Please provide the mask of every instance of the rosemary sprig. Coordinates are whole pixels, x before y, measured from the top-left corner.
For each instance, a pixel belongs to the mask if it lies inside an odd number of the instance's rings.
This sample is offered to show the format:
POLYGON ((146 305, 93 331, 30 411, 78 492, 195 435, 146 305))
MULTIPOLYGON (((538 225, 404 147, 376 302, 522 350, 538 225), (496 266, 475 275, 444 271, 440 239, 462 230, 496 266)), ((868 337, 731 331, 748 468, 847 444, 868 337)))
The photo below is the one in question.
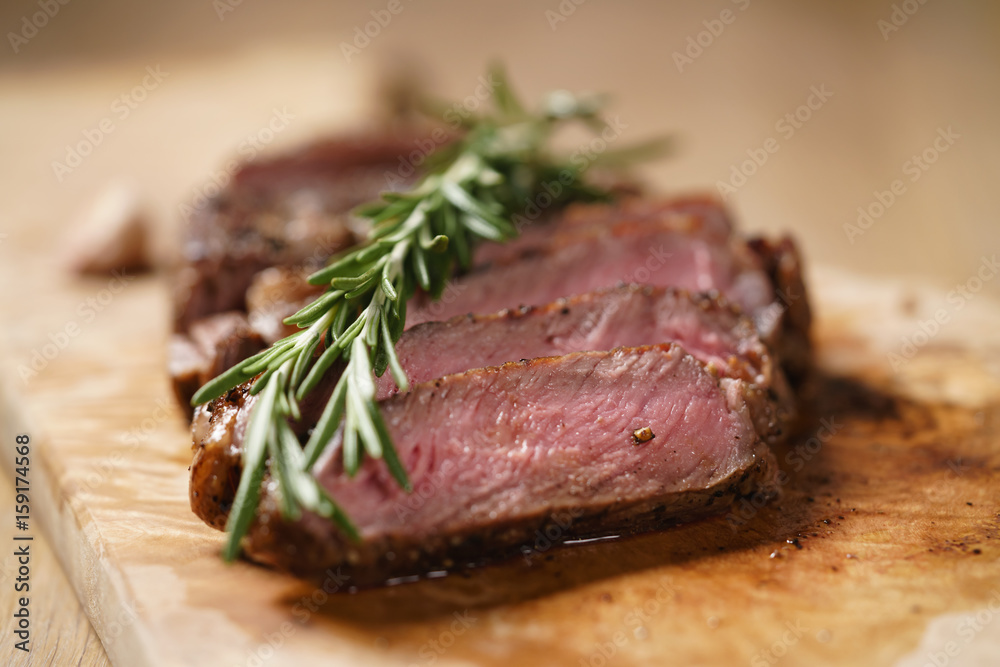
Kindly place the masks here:
POLYGON ((606 127, 597 114, 600 106, 594 98, 575 97, 563 92, 551 95, 542 113, 528 113, 509 87, 501 71, 492 72, 494 113, 469 119, 463 136, 432 156, 430 171, 408 192, 383 194, 381 201, 358 209, 357 214, 372 221, 368 241, 342 254, 309 278, 311 283, 329 285, 323 295, 284 321, 300 329, 210 381, 197 392, 191 403, 202 404, 255 377, 249 393, 256 396, 242 450, 243 471, 226 527, 229 537, 223 556, 232 561, 256 511, 262 481, 267 470, 277 487, 280 511, 285 519, 296 519, 304 508, 333 520, 350 538, 358 539, 355 527, 310 472, 343 423, 341 445, 344 469, 352 476, 359 470, 363 455, 383 459, 397 482, 409 491, 410 484, 377 405, 374 378, 389 370, 399 389, 406 391, 409 382, 394 349, 405 325, 407 303, 418 288, 438 299, 456 268, 470 266, 474 245, 481 240, 503 242, 518 235, 512 220, 542 191, 543 186, 561 180, 560 201, 603 198, 606 194, 581 180, 588 163, 553 159, 546 147, 556 128, 575 119, 599 131, 606 127), (347 362, 304 448, 289 424, 302 418, 299 405, 339 360, 347 362))

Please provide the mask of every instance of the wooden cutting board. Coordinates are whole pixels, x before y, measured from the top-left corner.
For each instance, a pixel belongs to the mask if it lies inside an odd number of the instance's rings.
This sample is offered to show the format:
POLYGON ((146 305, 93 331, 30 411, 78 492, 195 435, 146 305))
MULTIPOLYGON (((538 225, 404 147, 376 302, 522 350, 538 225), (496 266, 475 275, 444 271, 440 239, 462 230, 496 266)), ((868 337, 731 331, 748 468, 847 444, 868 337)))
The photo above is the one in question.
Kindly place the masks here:
MULTIPOLYGON (((738 665, 995 665, 1000 654, 1000 336, 1000 307, 980 296, 959 304, 944 293, 892 283, 864 281, 830 269, 811 271, 819 371, 802 396, 807 411, 798 432, 778 454, 790 478, 779 499, 723 517, 631 539, 550 548, 541 540, 533 557, 444 578, 352 593, 348 571, 330 577, 327 591, 243 562, 228 567, 217 557, 223 538, 191 515, 187 501, 188 432, 172 402, 164 369, 168 316, 167 283, 159 276, 77 282, 26 262, 8 269, 34 288, 21 296, 47 313, 26 321, 16 335, 41 350, 72 322, 81 325, 33 377, 23 380, 8 359, 0 405, 4 449, 9 455, 15 433, 31 435, 32 520, 42 524, 111 659, 118 665, 609 665, 657 664, 738 665), (948 317, 936 330, 928 322, 940 310, 948 317)), ((14 459, 5 453, 3 464, 10 475, 14 459)))

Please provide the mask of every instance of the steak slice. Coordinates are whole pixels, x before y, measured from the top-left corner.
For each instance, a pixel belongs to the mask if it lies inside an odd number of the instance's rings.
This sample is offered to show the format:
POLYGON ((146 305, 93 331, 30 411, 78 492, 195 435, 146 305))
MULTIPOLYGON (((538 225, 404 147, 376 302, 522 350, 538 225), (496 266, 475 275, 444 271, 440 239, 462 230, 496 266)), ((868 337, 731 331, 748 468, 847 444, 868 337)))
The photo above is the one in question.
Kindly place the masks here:
POLYGON ((204 318, 194 323, 188 334, 175 333, 171 336, 168 352, 168 372, 171 378, 175 396, 179 404, 186 412, 189 419, 192 415, 191 398, 202 385, 233 366, 263 349, 266 343, 251 327, 245 315, 239 312, 224 312, 204 318))
MULTIPOLYGON (((408 312, 407 329, 396 348, 415 388, 399 395, 387 376, 378 380, 379 399, 404 463, 415 483, 444 485, 436 512, 456 512, 475 501, 472 480, 465 496, 451 482, 463 469, 440 470, 463 441, 461 456, 472 456, 475 474, 484 480, 496 464, 498 479, 508 472, 489 452, 537 451, 533 462, 564 446, 560 428, 600 447, 617 433, 595 405, 661 406, 658 389, 665 382, 682 415, 711 413, 701 440, 689 431, 650 431, 656 436, 638 448, 666 439, 693 455, 704 450, 712 474, 699 484, 664 486, 657 495, 609 504, 590 480, 578 496, 572 528, 563 531, 563 539, 642 530, 723 510, 734 497, 768 487, 774 473, 766 443, 777 439, 794 403, 776 360, 783 360, 783 343, 795 334, 808 359, 808 303, 787 303, 781 289, 802 287, 798 258, 792 243, 731 239, 728 221, 715 202, 702 200, 685 206, 653 205, 627 213, 601 206, 571 209, 539 235, 507 254, 497 252, 451 284, 438 304, 417 296, 408 312), (627 361, 632 354, 647 359, 656 350, 665 369, 687 359, 667 381, 646 365, 641 372, 627 361), (606 371, 613 355, 626 360, 618 373, 579 375, 580 359, 605 359, 597 366, 606 371), (748 432, 727 439, 715 437, 738 414, 748 432), (589 384, 591 375, 610 381, 603 396, 589 384), (697 390, 702 375, 712 380, 714 393, 697 390), (567 386, 592 391, 580 397, 561 394, 567 386), (723 395, 728 418, 710 411, 723 395), (763 344, 754 327, 761 326, 769 337, 763 344), (678 340, 682 346, 641 346, 678 340), (583 425, 581 413, 601 418, 583 425), (660 286, 622 285, 633 280, 660 286), (548 424, 540 436, 533 425, 548 424), (467 315, 511 308, 491 315, 467 315), (752 440, 752 461, 744 455, 752 440), (522 309, 520 304, 550 304, 522 309)), ((411 506, 379 461, 367 461, 359 479, 347 481, 333 456, 316 474, 362 528, 362 545, 346 544, 334 525, 312 515, 290 524, 281 519, 265 482, 264 502, 244 547, 252 559, 305 575, 344 563, 358 582, 371 583, 509 554, 567 505, 550 506, 544 465, 526 465, 525 486, 542 494, 513 513, 502 503, 513 491, 482 489, 483 502, 499 501, 492 521, 473 514, 462 524, 438 531, 439 514, 423 520, 424 493, 411 506), (408 507, 403 523, 424 526, 421 536, 401 531, 383 513, 408 507), (357 514, 343 495, 368 508, 357 514)), ((210 525, 223 529, 240 473, 243 432, 253 400, 246 384, 195 412, 191 508, 210 525)), ((259 274, 249 300, 251 319, 258 334, 315 297, 294 268, 259 274)), ((303 406, 304 420, 295 425, 301 438, 314 423, 338 375, 335 368, 303 406)), ((622 474, 643 482, 640 467, 622 474)), ((644 424, 630 430, 642 441, 644 424)), ((267 337, 287 334, 273 325, 267 337)))
MULTIPOLYGON (((747 384, 741 380, 717 377, 677 345, 660 345, 519 361, 470 371, 421 384, 380 404, 386 423, 417 492, 409 495, 397 486, 382 462, 368 459, 353 480, 342 469, 337 440, 313 472, 355 522, 363 540, 352 544, 329 521, 308 513, 296 522, 281 521, 272 489, 265 483, 261 510, 243 544, 251 559, 303 576, 314 576, 332 567, 345 566, 357 585, 376 584, 393 577, 421 574, 515 554, 557 515, 572 517, 562 528, 560 540, 625 534, 698 518, 725 508, 737 497, 772 484, 776 470, 771 452, 755 431, 747 408, 747 384)), ((233 422, 229 448, 241 441, 247 421, 241 414, 253 400, 241 395, 242 406, 217 405, 233 422)))
MULTIPOLYGON (((405 331, 396 345, 397 355, 412 384, 475 368, 498 365, 518 359, 557 356, 574 352, 675 342, 706 365, 713 365, 722 376, 743 373, 741 379, 767 386, 771 384, 771 361, 766 347, 761 343, 751 322, 722 299, 679 289, 630 284, 560 299, 546 305, 499 311, 495 314, 458 316, 447 321, 422 323, 405 331)), ((376 379, 377 396, 381 400, 399 392, 390 374, 376 379)))
POLYGON ((263 270, 255 276, 246 293, 246 303, 250 325, 269 345, 297 331, 299 327, 284 324, 283 320, 297 312, 301 308, 316 299, 325 289, 321 286, 315 286, 308 283, 307 279, 311 271, 305 271, 301 268, 276 266, 263 270))
POLYGON ((627 221, 633 224, 648 224, 660 229, 666 227, 690 234, 695 234, 716 242, 725 243, 731 235, 732 224, 726 212, 718 200, 707 196, 687 196, 663 200, 655 199, 629 198, 612 204, 573 204, 553 216, 541 217, 535 222, 523 221, 518 237, 506 243, 483 243, 475 250, 474 266, 511 263, 529 254, 543 252, 557 242, 605 233, 612 225, 627 221))
POLYGON ((783 367, 789 380, 796 386, 802 383, 808 374, 811 364, 811 343, 810 332, 812 317, 811 309, 803 277, 801 256, 793 240, 786 236, 774 241, 759 237, 751 238, 747 245, 760 259, 774 286, 777 305, 759 319, 758 326, 773 340, 779 341, 783 367))
MULTIPOLYGON (((647 285, 625 285, 559 300, 547 305, 485 315, 460 316, 445 322, 424 323, 406 330, 396 345, 397 354, 410 382, 414 384, 475 368, 501 365, 509 361, 562 355, 574 352, 611 349, 674 342, 719 375, 744 380, 766 398, 752 403, 752 414, 758 432, 771 443, 779 437, 788 418, 793 414, 793 401, 782 372, 772 361, 768 348, 761 342, 751 321, 720 299, 673 288, 660 288, 647 285)), ((381 400, 399 392, 389 373, 376 379, 377 397, 381 400)))
MULTIPOLYGON (((570 206, 560 214, 524 228, 519 237, 506 244, 482 243, 475 252, 473 272, 454 283, 444 295, 443 303, 415 302, 407 319, 408 326, 469 313, 490 313, 505 308, 549 303, 561 297, 630 282, 683 287, 696 291, 720 290, 718 275, 696 276, 686 284, 671 282, 680 269, 670 274, 662 263, 671 261, 665 249, 650 245, 669 237, 674 245, 687 246, 687 254, 701 253, 691 261, 702 263, 710 273, 716 265, 725 271, 744 271, 730 291, 764 291, 760 303, 771 304, 773 293, 758 257, 741 243, 730 244, 732 226, 725 211, 716 200, 706 197, 688 197, 666 200, 629 199, 613 205, 590 204, 570 206), (454 297, 468 285, 488 284, 495 278, 502 281, 510 270, 519 272, 526 261, 533 267, 553 261, 562 262, 569 271, 587 272, 592 262, 582 256, 601 248, 604 240, 645 235, 631 240, 636 244, 649 246, 641 249, 642 257, 619 256, 603 258, 612 265, 609 277, 565 275, 568 291, 528 283, 528 290, 500 290, 504 297, 482 300, 478 291, 459 299, 454 297), (645 262, 656 262, 660 267, 650 272, 645 262), (761 289, 742 283, 757 283, 761 289)), ((323 287, 308 285, 307 278, 312 269, 281 268, 257 274, 246 294, 246 305, 254 329, 269 343, 298 330, 294 325, 284 325, 281 320, 302 308, 323 292, 323 287)))
MULTIPOLYGON (((794 411, 794 400, 782 374, 749 320, 720 299, 669 288, 629 285, 560 300, 549 305, 481 316, 461 316, 446 322, 425 323, 405 331, 395 347, 401 363, 413 385, 471 369, 501 365, 505 362, 580 352, 676 342, 716 375, 745 381, 749 412, 757 432, 770 443, 778 441, 794 411)), ((227 445, 219 445, 219 439, 236 424, 229 417, 233 403, 239 403, 239 392, 233 401, 214 404, 198 413, 194 442, 193 477, 204 478, 203 471, 227 480, 231 473, 219 474, 219 458, 226 459, 221 466, 239 465, 238 459, 228 460, 227 445)), ((206 494, 194 480, 191 487, 196 513, 211 525, 223 525, 235 486, 206 494), (205 495, 217 497, 214 503, 204 501, 205 495)), ((384 400, 399 392, 389 373, 375 379, 378 400, 384 400)), ((318 393, 328 393, 339 377, 338 369, 332 369, 318 393)), ((319 416, 309 414, 307 399, 303 420, 295 426, 305 431, 319 416)))
MULTIPOLYGON (((311 271, 321 267, 331 255, 357 242, 349 212, 389 188, 385 173, 396 173, 401 157, 415 149, 416 134, 383 134, 332 139, 282 157, 248 163, 236 168, 232 181, 217 195, 193 209, 186 232, 182 262, 174 278, 175 331, 186 332, 196 320, 222 311, 245 310, 245 293, 256 273, 271 266, 302 266, 311 271)), ((404 185, 409 181, 396 177, 404 185)))
POLYGON ((554 238, 552 243, 542 252, 527 255, 505 264, 496 263, 457 279, 446 288, 440 300, 432 302, 425 297, 414 300, 407 312, 407 327, 424 322, 442 320, 471 312, 486 313, 519 306, 544 304, 569 295, 580 294, 622 283, 635 283, 679 287, 690 291, 719 293, 756 319, 774 304, 774 289, 757 256, 741 241, 724 242, 679 230, 669 223, 657 224, 626 219, 600 231, 554 238))
MULTIPOLYGON (((752 318, 762 339, 796 386, 802 382, 810 366, 810 307, 801 272, 801 260, 794 242, 786 237, 774 242, 759 237, 746 241, 730 234, 724 211, 710 200, 696 199, 648 206, 646 214, 637 216, 615 213, 619 221, 610 225, 557 223, 545 246, 540 241, 511 255, 494 254, 492 261, 449 283, 438 302, 419 294, 407 312, 407 327, 429 321, 437 321, 468 313, 487 313, 507 308, 548 303, 560 297, 584 293, 622 283, 642 283, 721 295, 752 318), (676 210, 688 211, 683 217, 671 212, 676 210), (659 217, 647 211, 660 211, 659 217)), ((566 215, 595 216, 607 207, 588 206, 566 215)))

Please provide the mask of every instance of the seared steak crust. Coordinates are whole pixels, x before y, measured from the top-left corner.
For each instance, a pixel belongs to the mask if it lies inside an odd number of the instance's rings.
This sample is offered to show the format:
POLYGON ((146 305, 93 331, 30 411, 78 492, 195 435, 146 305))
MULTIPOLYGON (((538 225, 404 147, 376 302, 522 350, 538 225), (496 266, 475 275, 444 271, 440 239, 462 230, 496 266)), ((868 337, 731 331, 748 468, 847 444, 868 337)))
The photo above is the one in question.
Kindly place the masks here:
POLYGON ((190 419, 192 413, 190 400, 199 388, 214 377, 261 350, 265 347, 263 339, 253 330, 244 314, 239 312, 225 312, 206 317, 194 323, 188 334, 175 333, 171 336, 168 353, 168 371, 172 379, 175 397, 190 419))
MULTIPOLYGON (((518 237, 507 243, 483 243, 474 251, 473 274, 486 273, 531 257, 544 258, 567 246, 582 242, 591 243, 615 234, 648 232, 654 234, 670 231, 695 236, 709 243, 725 245, 731 234, 731 222, 716 200, 704 197, 689 197, 666 200, 629 199, 615 204, 574 204, 557 214, 523 226, 518 237)), ((323 292, 322 286, 309 285, 306 279, 311 270, 279 267, 256 275, 246 295, 246 306, 255 329, 269 342, 293 333, 297 328, 283 324, 281 320, 308 304, 323 292)), ((573 293, 556 294, 549 300, 506 303, 495 308, 542 304, 573 293)), ((629 282, 630 271, 623 269, 620 275, 603 287, 609 287, 617 282, 629 282)), ((485 303, 467 312, 485 313, 494 312, 485 303)), ((435 313, 445 312, 432 304, 435 313)), ((419 321, 427 321, 422 314, 419 321)), ((433 319, 447 319, 448 315, 433 319)))
MULTIPOLYGON (((360 527, 362 542, 352 544, 329 522, 311 514, 292 524, 280 521, 271 489, 265 482, 265 501, 244 545, 250 558, 306 577, 336 566, 348 566, 353 582, 362 585, 517 553, 558 512, 574 517, 560 539, 635 532, 670 523, 698 518, 729 504, 735 497, 772 484, 774 471, 772 453, 756 434, 749 415, 743 380, 718 379, 678 346, 662 345, 521 361, 461 373, 421 384, 381 403, 387 425, 414 484, 416 496, 400 490, 379 461, 368 460, 353 480, 344 473, 335 443, 330 455, 317 464, 315 475, 360 527)), ((242 437, 238 420, 233 440, 242 437)))
MULTIPOLYGON (((485 313, 549 303, 558 299, 630 282, 682 287, 692 291, 722 295, 752 317, 771 352, 797 379, 806 371, 809 355, 809 314, 794 244, 786 238, 776 245, 760 239, 747 243, 731 236, 731 223, 717 201, 703 197, 663 201, 627 200, 617 205, 574 205, 550 221, 526 227, 510 246, 486 244, 477 252, 477 263, 472 272, 453 281, 439 302, 430 302, 418 296, 408 311, 408 326, 471 313, 485 313)), ((281 321, 316 298, 323 290, 304 280, 313 267, 278 266, 256 273, 243 299, 252 328, 268 344, 297 330, 281 321)), ((174 383, 190 384, 190 377, 180 376, 174 383)), ((178 395, 191 395, 187 387, 179 386, 178 395)))
MULTIPOLYGON (((363 541, 350 544, 331 523, 311 514, 289 523, 279 517, 275 486, 264 479, 261 507, 243 546, 249 558, 305 577, 344 565, 358 586, 517 554, 556 515, 573 516, 569 526, 560 525, 560 539, 638 532, 719 512, 739 496, 769 488, 776 473, 767 443, 777 441, 795 406, 784 373, 799 380, 808 368, 810 315, 794 243, 734 238, 728 218, 715 200, 695 198, 668 202, 629 201, 617 206, 573 206, 544 225, 530 226, 509 246, 480 246, 472 271, 454 280, 438 303, 418 295, 408 309, 407 328, 396 349, 414 387, 400 394, 387 375, 376 382, 382 411, 417 493, 408 496, 396 486, 381 461, 368 460, 353 480, 344 475, 335 441, 313 472, 359 526, 363 541)), ((209 525, 223 529, 240 475, 242 441, 252 403, 248 383, 195 411, 191 506, 209 525)), ((279 321, 313 299, 319 291, 303 282, 310 262, 281 260, 277 269, 253 273, 239 307, 247 309, 254 337, 270 342, 290 332, 279 321)), ((315 422, 339 373, 334 368, 302 406, 303 420, 295 425, 301 439, 315 422)))
POLYGON ((413 150, 415 135, 379 135, 330 140, 286 156, 242 165, 222 193, 197 207, 191 213, 183 249, 183 260, 174 278, 175 292, 175 330, 184 332, 197 320, 220 311, 245 310, 245 293, 256 273, 271 266, 301 266, 314 269, 322 266, 331 255, 357 242, 348 213, 357 206, 375 198, 387 188, 386 173, 398 170, 400 157, 413 150))
MULTIPOLYGON (((546 306, 507 311, 485 316, 460 316, 446 322, 425 323, 405 331, 396 347, 400 362, 412 383, 417 384, 476 368, 499 366, 508 361, 563 355, 576 352, 676 342, 716 376, 743 380, 746 405, 757 433, 770 443, 779 439, 795 405, 779 367, 772 362, 769 352, 757 336, 753 324, 736 309, 719 299, 670 288, 629 285, 560 300, 546 306)), ((195 428, 196 457, 193 476, 202 476, 201 469, 210 469, 218 478, 229 479, 231 474, 219 475, 218 466, 232 466, 232 432, 237 422, 231 417, 244 408, 245 392, 236 390, 199 413, 195 428)), ((212 525, 223 525, 231 498, 216 488, 207 494, 193 483, 192 504, 200 507, 195 512, 212 525), (220 504, 205 503, 204 495, 224 499, 220 504)), ((303 404, 304 417, 298 428, 309 428, 322 407, 339 374, 333 368, 316 393, 303 404)), ((389 374, 376 378, 377 396, 381 401, 399 393, 389 374)))
POLYGON ((223 530, 234 499, 242 469, 241 453, 242 441, 234 441, 234 434, 245 432, 249 404, 243 409, 249 397, 246 386, 234 390, 212 402, 210 408, 200 407, 195 409, 192 431, 194 440, 189 495, 192 508, 195 514, 213 528, 223 530))
POLYGON ((793 240, 785 235, 776 242, 760 237, 752 238, 747 245, 759 257, 774 286, 777 321, 772 326, 771 338, 779 341, 782 364, 790 381, 795 385, 800 384, 808 374, 811 362, 811 346, 810 331, 812 319, 811 309, 803 276, 801 256, 793 240))
POLYGON ((522 222, 519 237, 506 243, 483 243, 477 248, 474 258, 475 267, 480 268, 494 264, 508 264, 529 255, 543 253, 552 248, 584 237, 605 234, 611 226, 624 222, 634 225, 646 225, 660 229, 667 228, 701 237, 719 243, 725 243, 731 234, 732 225, 726 212, 718 201, 708 197, 689 196, 663 200, 655 199, 629 198, 610 204, 574 204, 552 216, 541 218, 534 222, 522 222))
MULTIPOLYGON (((778 440, 795 406, 781 370, 759 337, 752 322, 720 297, 646 285, 623 285, 558 300, 548 305, 501 311, 495 314, 459 316, 445 322, 429 322, 407 329, 396 346, 397 354, 411 382, 418 383, 474 368, 496 366, 509 361, 562 355, 574 352, 611 349, 670 342, 677 343, 717 375, 745 380, 749 391, 760 395, 750 403, 757 431, 770 442, 778 440)), ((385 399, 398 391, 389 373, 376 380, 378 399, 385 399)))

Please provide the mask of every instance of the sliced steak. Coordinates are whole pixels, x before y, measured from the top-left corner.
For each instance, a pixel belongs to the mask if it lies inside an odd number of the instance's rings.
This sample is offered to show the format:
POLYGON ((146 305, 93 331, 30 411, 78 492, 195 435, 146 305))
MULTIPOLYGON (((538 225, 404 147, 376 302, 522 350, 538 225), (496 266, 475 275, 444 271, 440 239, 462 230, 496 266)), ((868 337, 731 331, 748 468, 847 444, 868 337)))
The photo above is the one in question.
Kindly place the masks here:
MULTIPOLYGON (((796 385, 806 376, 810 361, 810 306, 801 273, 801 261, 795 244, 787 236, 776 243, 758 237, 747 241, 729 234, 730 226, 724 212, 710 200, 693 199, 647 206, 643 215, 612 214, 613 225, 559 222, 545 244, 539 239, 509 255, 495 253, 490 262, 453 281, 436 303, 419 294, 408 310, 407 327, 469 313, 487 313, 506 308, 544 304, 561 297, 589 292, 619 283, 641 283, 720 295, 752 317, 762 339, 796 385)), ((567 212, 567 216, 596 217, 606 207, 583 207, 567 212)))
POLYGON ((719 243, 725 243, 731 235, 732 224, 725 210, 717 200, 703 196, 688 196, 664 200, 632 198, 609 204, 574 204, 551 216, 541 216, 534 222, 525 218, 518 219, 521 235, 506 243, 482 243, 474 254, 474 263, 476 267, 510 263, 532 253, 542 253, 551 246, 583 237, 603 234, 614 224, 627 221, 634 224, 648 224, 660 229, 667 228, 690 234, 694 234, 719 243))
MULTIPOLYGON (((745 381, 750 415, 758 433, 770 443, 779 440, 794 411, 794 401, 782 373, 748 319, 722 300, 671 288, 628 285, 560 300, 546 306, 507 311, 485 316, 460 316, 446 322, 424 323, 404 332, 395 349, 412 385, 477 368, 498 366, 511 361, 561 355, 576 352, 677 342, 716 375, 745 381)), ((233 400, 199 410, 194 431, 195 461, 192 470, 197 478, 206 467, 217 474, 218 458, 226 458, 226 447, 216 441, 236 423, 229 420, 232 405, 242 400, 240 392, 233 392, 233 400)), ((311 415, 308 406, 314 403, 321 405, 339 376, 339 369, 330 370, 315 398, 306 401, 303 420, 295 426, 304 432, 311 427, 318 415, 311 415)), ((213 506, 205 503, 203 490, 198 501, 192 494, 192 503, 200 505, 199 515, 212 525, 222 525, 231 497, 212 492, 224 501, 213 506)), ((389 374, 376 379, 377 396, 381 401, 399 392, 389 374)))
MULTIPOLYGON (((519 237, 505 244, 483 243, 476 250, 470 281, 479 274, 516 265, 526 260, 546 261, 546 257, 575 244, 585 244, 584 251, 592 249, 609 236, 645 233, 655 237, 670 233, 697 238, 702 245, 727 248, 732 228, 726 212, 716 200, 706 197, 687 197, 667 200, 628 199, 616 204, 574 205, 555 215, 524 227, 519 237)), ((323 291, 322 286, 309 285, 307 280, 312 268, 279 267, 256 275, 247 293, 246 304, 253 326, 269 343, 295 332, 296 327, 282 324, 282 320, 317 298, 323 291)), ((439 304, 424 304, 428 308, 408 317, 408 324, 444 319, 466 312, 487 313, 504 308, 547 303, 557 298, 613 285, 619 282, 651 282, 658 285, 671 285, 667 276, 648 276, 649 280, 641 280, 646 274, 630 266, 621 268, 610 281, 584 289, 562 293, 552 289, 542 295, 510 293, 510 299, 488 303, 475 303, 474 295, 449 309, 439 304)), ((743 249, 743 262, 752 268, 759 265, 757 258, 743 249)), ((458 283, 445 294, 445 302, 454 301, 454 291, 464 287, 464 283, 458 283)), ((651 256, 641 258, 643 262, 660 258, 651 247, 651 256)), ((701 289, 711 288, 713 282, 703 279, 701 289)), ((489 275, 477 280, 490 281, 489 275)))
POLYGON ((250 325, 269 345, 298 330, 297 326, 284 324, 283 320, 314 300, 324 291, 323 287, 309 284, 307 279, 311 271, 293 267, 271 267, 256 275, 246 293, 246 303, 250 325))
POLYGON ((774 286, 776 303, 765 316, 758 318, 758 326, 770 339, 780 341, 780 351, 783 367, 790 381, 798 386, 807 376, 811 363, 811 343, 810 332, 812 317, 810 304, 802 273, 802 263, 800 254, 793 240, 786 236, 776 242, 760 237, 752 238, 748 243, 749 248, 759 257, 774 286))
POLYGON ((396 174, 403 156, 415 149, 416 134, 388 134, 344 138, 318 143, 297 153, 242 165, 221 193, 193 209, 186 232, 182 263, 175 277, 175 330, 185 332, 197 320, 220 311, 245 310, 245 293, 256 273, 271 266, 303 266, 310 270, 321 267, 329 256, 357 242, 349 213, 354 207, 373 199, 390 187, 385 174, 393 174, 395 182, 408 183, 396 174))
POLYGON ((569 295, 580 294, 622 283, 636 283, 677 287, 696 292, 717 292, 755 318, 774 303, 774 290, 759 258, 740 242, 721 243, 714 239, 678 230, 669 223, 657 224, 626 219, 600 231, 554 238, 552 243, 541 252, 530 254, 508 263, 497 263, 457 279, 446 288, 441 300, 433 302, 425 298, 415 300, 407 312, 407 327, 429 321, 437 321, 468 313, 487 313, 520 306, 544 304, 569 295))
POLYGON ((248 392, 240 388, 211 403, 209 408, 202 406, 195 408, 192 424, 192 432, 194 440, 189 495, 192 511, 210 526, 219 530, 224 530, 226 521, 234 500, 242 469, 241 455, 242 439, 249 413, 247 404, 248 392), (235 433, 240 433, 240 440, 234 441, 235 433))
MULTIPOLYGON (((509 361, 562 355, 581 351, 602 350, 674 342, 721 376, 742 379, 771 400, 755 401, 753 416, 758 432, 770 441, 777 440, 793 410, 793 402, 783 376, 747 318, 720 299, 671 288, 658 288, 646 285, 626 285, 559 300, 548 305, 486 315, 459 316, 448 321, 425 323, 406 330, 396 346, 397 355, 412 384, 475 368, 497 366, 509 361)), ((384 399, 399 392, 389 373, 376 380, 378 399, 384 399)))
MULTIPOLYGON (((368 460, 353 480, 343 472, 337 441, 316 467, 316 476, 355 521, 363 540, 352 544, 329 522, 312 514, 290 523, 281 521, 267 483, 262 508, 243 546, 253 560, 304 576, 314 576, 331 567, 345 566, 357 585, 379 583, 391 577, 420 574, 514 554, 559 513, 573 517, 560 539, 638 532, 720 511, 737 497, 771 484, 774 475, 773 456, 755 431, 747 408, 746 382, 716 376, 676 345, 661 345, 515 362, 454 375, 418 385, 381 403, 386 422, 417 492, 411 496, 396 486, 381 461, 368 460)), ((241 395, 236 401, 221 399, 212 409, 232 420, 228 448, 243 438, 247 400, 241 395)), ((224 469, 217 469, 214 480, 231 480, 224 469)))
POLYGON ((190 419, 192 411, 190 401, 196 391, 206 382, 264 348, 266 343, 250 326, 245 315, 239 312, 225 312, 201 319, 194 324, 188 334, 173 334, 170 340, 168 354, 168 372, 172 380, 175 395, 180 406, 186 410, 190 419))
MULTIPOLYGON (((570 528, 560 527, 562 539, 641 531, 723 510, 735 497, 769 487, 775 473, 766 443, 777 439, 794 405, 778 362, 788 344, 797 363, 807 363, 809 314, 794 244, 733 239, 727 217, 713 200, 572 208, 541 232, 530 231, 508 248, 478 253, 475 269, 452 282, 439 303, 415 297, 397 350, 414 388, 398 394, 387 375, 376 382, 382 411, 418 494, 410 497, 397 487, 380 461, 367 461, 356 479, 348 479, 340 467, 338 434, 315 473, 362 530, 362 544, 347 543, 333 524, 313 515, 288 524, 279 517, 273 486, 264 482, 262 506, 245 544, 246 553, 257 561, 307 576, 344 564, 359 585, 513 554, 557 513, 574 512, 570 528)), ((247 383, 195 411, 191 506, 210 526, 224 527, 240 474, 242 441, 253 399, 247 383)), ((304 269, 290 267, 257 274, 247 300, 254 331, 270 341, 291 332, 279 322, 319 293, 304 282, 304 269)), ((294 425, 301 438, 314 423, 339 374, 334 368, 302 406, 303 420, 294 425)))

